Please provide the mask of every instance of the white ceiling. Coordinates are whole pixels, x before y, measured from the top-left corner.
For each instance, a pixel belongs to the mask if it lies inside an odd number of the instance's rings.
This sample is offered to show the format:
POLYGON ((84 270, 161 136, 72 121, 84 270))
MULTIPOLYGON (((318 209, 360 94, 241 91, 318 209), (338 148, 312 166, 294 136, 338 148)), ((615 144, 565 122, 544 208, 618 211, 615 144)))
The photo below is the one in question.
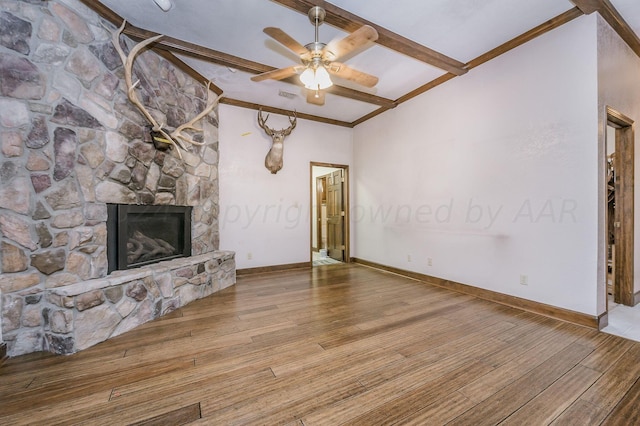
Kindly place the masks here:
MULTIPOLYGON (((466 63, 529 30, 573 8, 574 4, 568 0, 387 0, 332 0, 331 3, 349 12, 461 62, 466 63)), ((314 29, 306 15, 269 0, 171 0, 174 6, 165 13, 151 0, 99 0, 106 6, 136 27, 159 33, 242 58, 278 68, 298 64, 298 57, 265 34, 262 29, 270 26, 279 27, 303 45, 313 41, 314 29)), ((180 56, 182 60, 223 90, 226 97, 241 101, 300 112, 346 122, 352 122, 378 109, 375 105, 327 93, 325 106, 307 104, 305 90, 302 86, 271 80, 256 83, 250 80, 251 74, 201 60, 180 56), (293 100, 279 95, 280 90, 293 94, 293 100)), ((368 89, 345 82, 339 84, 394 101, 447 72, 379 45, 373 46, 343 61, 350 66, 380 78, 376 88, 368 89)), ((610 0, 636 33, 640 35, 640 0, 610 0)), ((325 24, 320 27, 320 42, 348 36, 345 32, 325 24)))

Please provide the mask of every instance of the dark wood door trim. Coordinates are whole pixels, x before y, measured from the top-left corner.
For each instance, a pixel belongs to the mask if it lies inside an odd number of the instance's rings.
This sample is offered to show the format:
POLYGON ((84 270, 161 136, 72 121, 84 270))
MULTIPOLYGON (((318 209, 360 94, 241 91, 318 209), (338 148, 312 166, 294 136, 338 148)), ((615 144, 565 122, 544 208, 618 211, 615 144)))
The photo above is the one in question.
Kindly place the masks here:
POLYGON ((345 218, 344 195, 344 170, 340 168, 333 171, 328 175, 326 203, 327 209, 327 242, 328 256, 336 260, 343 261, 345 257, 344 250, 344 226, 345 218))
MULTIPOLYGON (((324 176, 316 177, 316 218, 315 225, 317 229, 316 234, 316 245, 314 246, 312 240, 312 251, 319 251, 322 247, 323 232, 322 231, 322 202, 323 196, 320 194, 319 189, 322 185, 322 190, 324 193, 326 186, 326 179, 324 176)), ((313 228, 312 230, 312 236, 313 234, 313 228)), ((313 217, 311 219, 313 222, 313 217)), ((312 222, 312 226, 314 225, 312 222)))
POLYGON ((635 301, 634 288, 634 160, 634 124, 633 120, 607 106, 607 124, 615 128, 616 176, 616 207, 615 211, 616 233, 616 254, 615 258, 616 282, 614 294, 614 301, 629 306, 634 306, 635 301))
MULTIPOLYGON (((343 205, 345 210, 344 223, 344 243, 345 247, 344 254, 344 263, 351 263, 350 250, 350 191, 349 166, 341 164, 318 162, 310 162, 309 176, 310 186, 310 206, 313 206, 314 196, 313 184, 315 186, 315 180, 313 177, 313 166, 336 168, 344 169, 343 205)), ((313 218, 313 213, 311 213, 309 234, 310 238, 310 252, 311 254, 313 244, 312 240, 314 221, 313 218)), ((313 212, 312 208, 308 209, 313 212)))

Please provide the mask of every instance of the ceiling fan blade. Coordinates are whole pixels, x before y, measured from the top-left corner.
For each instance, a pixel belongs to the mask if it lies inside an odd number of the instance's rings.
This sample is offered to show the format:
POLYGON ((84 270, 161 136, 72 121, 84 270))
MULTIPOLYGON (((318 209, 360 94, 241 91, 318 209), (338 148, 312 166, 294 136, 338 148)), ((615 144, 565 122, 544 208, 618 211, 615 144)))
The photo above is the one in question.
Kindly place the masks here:
POLYGON ((279 28, 273 27, 267 27, 262 31, 292 51, 300 56, 306 56, 310 54, 307 48, 302 45, 294 39, 279 28))
POLYGON ((378 77, 357 70, 346 65, 342 63, 337 62, 333 62, 327 68, 330 73, 338 77, 349 80, 353 81, 363 86, 371 88, 375 86, 378 82, 378 77))
POLYGON ((324 91, 318 91, 307 89, 307 102, 311 104, 319 105, 320 106, 324 105, 325 101, 325 95, 324 91))
POLYGON ((323 50, 323 59, 326 61, 333 61, 345 56, 351 52, 368 44, 378 39, 378 33, 374 28, 368 25, 364 25, 343 39, 331 41, 323 50))
POLYGON ((300 66, 289 66, 291 67, 277 69, 256 75, 251 77, 251 80, 257 82, 262 81, 267 79, 280 80, 284 79, 296 74, 300 66))

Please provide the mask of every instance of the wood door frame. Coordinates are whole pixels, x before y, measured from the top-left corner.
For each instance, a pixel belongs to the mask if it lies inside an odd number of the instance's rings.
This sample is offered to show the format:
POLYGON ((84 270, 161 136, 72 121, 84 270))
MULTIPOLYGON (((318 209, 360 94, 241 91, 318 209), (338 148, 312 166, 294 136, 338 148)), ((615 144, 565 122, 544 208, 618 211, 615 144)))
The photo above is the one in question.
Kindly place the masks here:
MULTIPOLYGON (((317 222, 320 222, 322 215, 322 197, 317 190, 319 187, 320 182, 322 182, 323 192, 326 187, 326 180, 325 176, 317 176, 316 179, 316 210, 317 220, 315 224, 317 228, 317 233, 316 231, 317 239, 317 246, 314 246, 312 237, 312 244, 311 242, 312 251, 320 251, 321 245, 323 235, 322 230, 322 226, 317 222)), ((314 227, 313 220, 313 213, 311 218, 312 224, 314 227)))
POLYGON ((341 168, 333 168, 331 172, 327 175, 326 208, 327 252, 328 257, 341 262, 345 261, 345 216, 346 212, 344 192, 345 186, 345 170, 341 168))
POLYGON ((344 170, 343 204, 345 209, 344 224, 344 241, 345 245, 344 256, 344 263, 351 263, 350 248, 350 184, 349 180, 350 176, 349 171, 349 166, 340 164, 317 162, 311 161, 309 170, 310 192, 310 224, 309 235, 310 237, 309 248, 310 263, 313 264, 313 227, 318 225, 314 221, 313 209, 315 180, 313 176, 313 167, 326 167, 340 169, 344 170))
POLYGON ((616 236, 615 277, 616 283, 614 293, 614 302, 629 306, 634 306, 634 203, 634 121, 610 107, 606 107, 606 123, 604 124, 615 128, 616 178, 616 211, 615 218, 617 231, 616 236))

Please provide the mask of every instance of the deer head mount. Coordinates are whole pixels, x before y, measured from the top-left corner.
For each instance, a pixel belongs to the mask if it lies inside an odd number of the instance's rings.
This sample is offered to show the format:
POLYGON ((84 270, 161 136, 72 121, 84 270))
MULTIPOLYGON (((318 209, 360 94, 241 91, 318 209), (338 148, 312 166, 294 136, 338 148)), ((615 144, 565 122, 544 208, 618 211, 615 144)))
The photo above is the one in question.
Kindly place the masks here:
POLYGON ((206 107, 190 121, 179 126, 171 132, 164 128, 165 123, 159 123, 141 102, 135 90, 140 81, 133 82, 133 63, 137 55, 147 46, 164 36, 158 35, 142 41, 134 46, 130 51, 129 55, 125 54, 120 44, 120 37, 126 25, 126 21, 123 22, 119 29, 113 33, 112 42, 122 61, 124 66, 125 81, 128 99, 135 105, 151 125, 151 132, 161 136, 158 138, 163 142, 181 148, 176 150, 179 158, 182 159, 182 155, 180 149, 187 151, 187 144, 194 145, 204 145, 205 142, 198 142, 193 139, 194 133, 203 133, 203 128, 195 126, 195 123, 205 117, 215 108, 222 96, 222 95, 211 98, 209 89, 212 81, 207 82, 207 98, 206 107))
POLYGON ((272 174, 276 174, 283 166, 283 145, 285 137, 289 135, 295 127, 297 122, 297 116, 295 111, 293 112, 293 116, 289 116, 290 125, 287 129, 275 130, 270 128, 266 125, 269 115, 267 114, 266 118, 263 118, 261 108, 258 113, 258 124, 272 139, 272 145, 265 159, 265 166, 272 174))

